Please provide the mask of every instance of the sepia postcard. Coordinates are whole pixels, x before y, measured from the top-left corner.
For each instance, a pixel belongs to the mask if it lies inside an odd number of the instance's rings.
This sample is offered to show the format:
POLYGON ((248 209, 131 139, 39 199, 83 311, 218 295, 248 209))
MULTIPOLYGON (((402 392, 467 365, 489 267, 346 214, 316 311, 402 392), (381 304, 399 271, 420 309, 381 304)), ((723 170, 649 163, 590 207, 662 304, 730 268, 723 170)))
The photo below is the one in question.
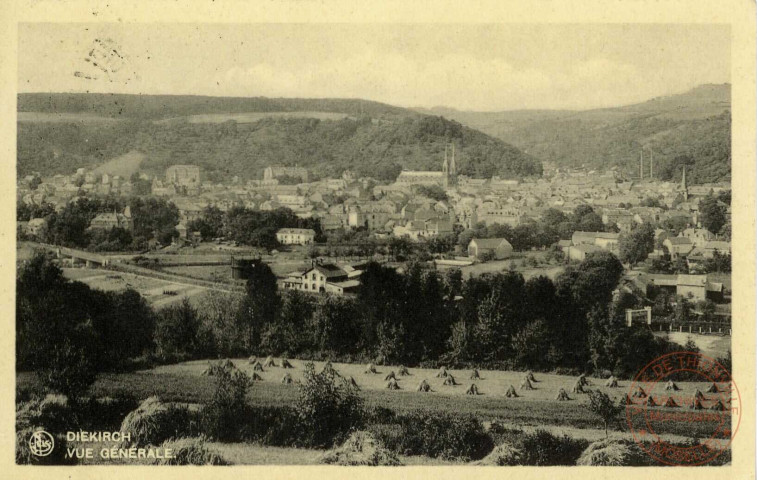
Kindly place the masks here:
POLYGON ((747 1, 567 2, 244 2, 74 2, 37 0, 2 6, 2 185, 9 201, 2 210, 4 301, 2 444, 8 478, 171 478, 254 475, 263 478, 303 478, 309 475, 387 477, 616 477, 755 478, 755 4, 747 1))

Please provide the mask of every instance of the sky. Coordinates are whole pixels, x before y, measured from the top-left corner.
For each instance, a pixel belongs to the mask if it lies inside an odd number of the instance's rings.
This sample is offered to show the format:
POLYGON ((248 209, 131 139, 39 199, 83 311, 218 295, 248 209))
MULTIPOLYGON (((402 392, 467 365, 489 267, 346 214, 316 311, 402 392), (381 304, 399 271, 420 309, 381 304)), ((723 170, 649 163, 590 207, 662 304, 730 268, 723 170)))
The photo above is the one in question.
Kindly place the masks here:
POLYGON ((18 86, 20 92, 87 92, 234 96, 362 98, 405 107, 449 107, 461 110, 492 111, 523 109, 586 109, 626 105, 669 94, 681 93, 703 83, 730 83, 730 31, 728 26, 671 24, 588 24, 580 25, 514 24, 510 25, 432 24, 139 24, 19 24, 18 86))

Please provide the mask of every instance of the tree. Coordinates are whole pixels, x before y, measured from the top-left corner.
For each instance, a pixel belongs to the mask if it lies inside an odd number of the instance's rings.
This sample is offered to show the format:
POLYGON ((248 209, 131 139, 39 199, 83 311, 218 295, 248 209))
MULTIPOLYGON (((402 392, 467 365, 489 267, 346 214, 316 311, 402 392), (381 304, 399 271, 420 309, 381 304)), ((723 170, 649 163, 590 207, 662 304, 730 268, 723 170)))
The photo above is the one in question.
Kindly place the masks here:
POLYGON ((240 309, 240 313, 237 318, 239 323, 238 328, 242 338, 242 343, 245 353, 249 354, 260 346, 261 336, 267 325, 274 321, 280 306, 280 300, 277 289, 277 279, 268 265, 259 260, 254 262, 249 270, 245 296, 240 309))
POLYGON ((647 222, 633 229, 630 233, 621 235, 619 241, 619 252, 620 260, 635 266, 638 262, 643 262, 654 249, 654 229, 652 225, 647 222))
POLYGON ((606 436, 608 438, 608 426, 612 421, 617 419, 618 415, 625 409, 619 405, 615 405, 614 401, 605 393, 598 390, 594 390, 588 393, 589 404, 585 406, 587 409, 599 417, 603 423, 606 436))
POLYGON ((232 366, 222 365, 216 372, 216 383, 212 398, 202 409, 200 413, 200 422, 204 433, 214 440, 229 442, 239 440, 240 428, 240 419, 246 414, 246 396, 251 385, 251 381, 248 375, 232 366))
POLYGON ((191 305, 188 299, 184 298, 180 304, 166 307, 158 313, 155 334, 155 340, 159 355, 165 358, 172 358, 193 357, 202 350, 199 336, 200 326, 200 320, 197 314, 197 310, 191 305))
POLYGON ((325 369, 316 374, 314 363, 306 363, 305 368, 303 382, 298 388, 298 394, 295 406, 303 436, 302 440, 305 445, 311 447, 329 447, 344 440, 350 431, 360 428, 364 421, 364 410, 363 401, 359 394, 358 389, 333 369, 325 369))
POLYGON ((727 221, 727 206, 719 202, 717 198, 711 195, 708 195, 699 202, 700 219, 702 226, 711 232, 719 233, 727 221))

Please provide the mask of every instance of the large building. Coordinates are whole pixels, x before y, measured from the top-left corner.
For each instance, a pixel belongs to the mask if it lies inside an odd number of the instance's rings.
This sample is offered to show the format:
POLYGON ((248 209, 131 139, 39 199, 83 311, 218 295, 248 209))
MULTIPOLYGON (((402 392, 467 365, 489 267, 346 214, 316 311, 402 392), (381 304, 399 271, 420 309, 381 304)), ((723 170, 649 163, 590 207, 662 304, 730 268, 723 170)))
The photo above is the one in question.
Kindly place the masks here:
POLYGON ((397 178, 396 184, 409 186, 414 185, 438 185, 444 188, 450 188, 456 186, 457 182, 457 174, 455 156, 455 147, 453 143, 451 146, 445 146, 444 160, 442 166, 442 171, 413 171, 403 170, 397 178), (451 156, 448 154, 451 150, 451 156))
POLYGON ((360 285, 358 278, 360 271, 354 270, 348 271, 336 265, 330 264, 319 264, 314 262, 312 267, 300 273, 294 273, 290 275, 280 283, 283 289, 296 290, 313 293, 331 293, 339 295, 355 293, 360 285))
POLYGON ((166 181, 168 184, 172 184, 189 187, 200 187, 200 167, 193 165, 173 165, 166 170, 166 181))
POLYGON ((263 170, 263 180, 269 182, 272 180, 282 177, 291 177, 300 179, 302 183, 307 183, 309 175, 307 170, 302 167, 269 166, 263 170))
POLYGON ((311 229, 291 228, 285 228, 277 230, 276 234, 277 240, 281 245, 306 245, 314 242, 315 235, 315 231, 311 229))

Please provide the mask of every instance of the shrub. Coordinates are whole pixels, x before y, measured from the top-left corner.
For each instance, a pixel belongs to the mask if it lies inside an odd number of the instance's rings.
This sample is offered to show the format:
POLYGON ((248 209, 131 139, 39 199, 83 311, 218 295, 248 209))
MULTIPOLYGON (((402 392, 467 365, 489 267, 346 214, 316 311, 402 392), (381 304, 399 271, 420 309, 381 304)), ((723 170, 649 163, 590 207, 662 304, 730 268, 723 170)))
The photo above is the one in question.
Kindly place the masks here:
POLYGON ((493 449, 493 438, 485 431, 482 423, 474 415, 460 415, 438 412, 417 411, 412 413, 397 416, 399 428, 391 427, 376 428, 372 430, 390 449, 401 454, 410 455, 423 455, 435 458, 439 457, 447 459, 476 460, 482 458, 493 449))
POLYGON ((608 435, 608 427, 612 422, 617 420, 620 413, 624 411, 624 407, 620 405, 616 405, 612 399, 607 394, 597 390, 588 392, 589 404, 585 407, 590 411, 596 415, 602 420, 606 436, 608 435))
POLYGON ((333 369, 326 369, 316 374, 314 363, 308 363, 305 367, 303 383, 299 387, 296 409, 302 431, 304 445, 311 447, 328 447, 343 441, 350 431, 361 428, 364 423, 364 414, 363 401, 357 388, 333 369))
POLYGON ((190 435, 193 428, 193 416, 186 406, 164 403, 157 397, 149 397, 141 403, 137 409, 129 413, 124 419, 119 431, 130 434, 131 439, 124 442, 125 446, 131 446, 140 447, 150 445, 158 445, 169 439, 190 435))
POLYGON ((243 440, 258 442, 264 445, 288 447, 293 446, 301 446, 299 418, 296 410, 290 407, 279 407, 247 406, 243 415, 239 418, 240 428, 240 436, 243 440))
POLYGON ((42 400, 34 399, 21 404, 17 407, 16 418, 16 429, 20 430, 39 427, 52 434, 60 433, 64 433, 69 430, 74 429, 78 426, 78 418, 74 411, 71 407, 67 397, 63 395, 48 394, 42 400))
POLYGON ((630 440, 616 439, 606 439, 590 444, 577 460, 576 464, 583 466, 641 466, 650 465, 650 458, 641 449, 637 444, 630 440))
POLYGON ((320 463, 350 466, 397 466, 401 464, 395 453, 389 450, 377 439, 370 433, 362 431, 352 433, 342 446, 326 453, 320 459, 320 463))
POLYGON ((251 384, 250 377, 230 364, 221 364, 215 369, 216 387, 210 402, 201 409, 201 423, 203 432, 213 439, 224 441, 230 441, 239 440, 241 436, 241 426, 239 419, 244 416, 246 409, 246 396, 251 384))
POLYGON ((578 458, 586 448, 589 442, 582 439, 574 439, 565 435, 559 437, 544 430, 537 430, 533 433, 528 433, 522 436, 520 440, 519 445, 524 454, 523 465, 542 466, 571 465, 575 465, 578 458))
POLYGON ((154 463, 157 465, 231 465, 220 455, 207 449, 205 438, 180 438, 163 442, 162 449, 171 449, 173 454, 173 458, 164 458, 156 459, 154 463))
POLYGON ((81 428, 87 428, 95 430, 101 430, 116 431, 120 426, 124 418, 132 411, 136 409, 139 405, 138 401, 133 397, 129 396, 120 396, 118 397, 110 397, 96 398, 92 397, 80 404, 78 408, 80 412, 81 422, 81 428))

